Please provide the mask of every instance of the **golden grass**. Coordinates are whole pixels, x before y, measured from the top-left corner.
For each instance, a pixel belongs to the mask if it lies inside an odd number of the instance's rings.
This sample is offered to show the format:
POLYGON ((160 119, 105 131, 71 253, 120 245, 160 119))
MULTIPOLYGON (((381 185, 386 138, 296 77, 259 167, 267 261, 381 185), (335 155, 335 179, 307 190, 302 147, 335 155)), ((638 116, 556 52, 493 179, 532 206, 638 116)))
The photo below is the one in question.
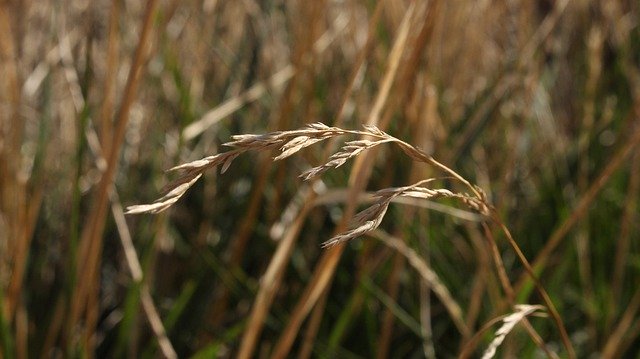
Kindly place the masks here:
POLYGON ((3 1, 0 6, 0 358, 39 356, 129 357, 409 357, 486 356, 627 357, 639 349, 638 228, 640 115, 639 8, 634 2, 394 1, 224 1, 181 2, 133 1, 45 2, 3 1), (171 180, 158 201, 127 208, 129 213, 155 212, 156 216, 125 216, 121 204, 145 202, 157 194, 166 167, 171 180), (506 317, 495 337, 487 331, 506 317))

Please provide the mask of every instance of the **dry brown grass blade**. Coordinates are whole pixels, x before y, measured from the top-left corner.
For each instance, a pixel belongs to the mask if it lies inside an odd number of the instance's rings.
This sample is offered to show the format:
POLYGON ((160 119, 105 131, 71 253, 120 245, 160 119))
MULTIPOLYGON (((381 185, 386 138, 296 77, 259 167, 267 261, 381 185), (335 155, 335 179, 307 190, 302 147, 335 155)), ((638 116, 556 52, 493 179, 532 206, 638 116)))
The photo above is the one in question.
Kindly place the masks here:
MULTIPOLYGON (((369 37, 365 46, 361 51, 356 65, 352 74, 345 94, 343 98, 343 102, 339 109, 336 124, 341 124, 346 106, 346 105, 356 84, 359 72, 363 65, 365 59, 371 47, 374 24, 376 24, 380 16, 382 7, 378 4, 369 25, 369 37)), ((267 312, 273 301, 266 301, 255 302, 252 311, 257 312, 267 312)), ((247 331, 254 333, 260 333, 263 323, 264 322, 254 321, 251 328, 247 331)), ((244 350, 244 353, 249 353, 250 356, 253 351, 255 346, 255 341, 252 337, 245 340, 254 342, 248 345, 249 348, 244 350)), ((333 145, 330 143, 325 150, 325 152, 329 152, 333 145)), ((318 45, 322 39, 313 47, 317 50, 318 45)), ((275 291, 279 286, 279 282, 273 290, 275 291)), ((294 234, 298 231, 287 230, 294 234)), ((264 289, 261 288, 258 296, 261 296, 260 292, 264 289)), ((317 182, 313 186, 315 189, 317 182)), ((245 338, 243 338, 243 346, 244 344, 245 338)), ((288 237, 289 233, 284 236, 288 237)))
MULTIPOLYGON (((226 252, 227 264, 232 268, 238 267, 241 263, 249 241, 252 237, 259 214, 262 208, 263 198, 263 194, 271 167, 271 163, 266 154, 262 153, 259 156, 259 167, 256 178, 253 182, 253 186, 249 204, 237 231, 233 235, 226 252)), ((224 314, 228 312, 229 296, 229 289, 225 286, 220 287, 219 299, 212 303, 209 313, 210 317, 209 324, 215 325, 224 319, 224 314)))
POLYGON ((316 338, 318 330, 324 318, 324 314, 326 303, 329 297, 329 291, 325 290, 312 312, 305 331, 302 337, 302 341, 298 355, 298 359, 305 359, 310 358, 316 343, 316 338))
MULTIPOLYGON (((588 150, 590 142, 594 137, 596 96, 597 96, 598 84, 602 70, 602 57, 604 38, 600 24, 592 24, 587 40, 588 56, 588 75, 584 89, 585 99, 580 134, 577 145, 580 153, 578 164, 578 176, 577 187, 579 192, 583 193, 587 190, 589 183, 589 166, 593 163, 588 150)), ((581 278, 581 284, 583 288, 585 302, 594 303, 595 299, 593 284, 593 270, 589 228, 589 216, 587 212, 583 221, 577 227, 575 244, 578 255, 578 271, 581 278)), ((596 312, 589 309, 586 313, 588 320, 586 331, 590 337, 589 342, 593 343, 597 342, 597 323, 596 312)))
MULTIPOLYGON (((296 107, 303 107, 305 112, 310 110, 310 106, 304 106, 305 101, 301 104, 296 100, 297 88, 313 88, 312 84, 303 84, 304 80, 308 82, 315 81, 315 76, 310 76, 320 56, 328 47, 347 24, 346 17, 338 16, 329 29, 320 35, 322 21, 324 17, 320 7, 325 5, 321 2, 315 2, 308 11, 306 6, 302 16, 306 19, 310 19, 311 23, 301 29, 303 34, 299 40, 301 46, 294 46, 295 53, 291 56, 295 63, 287 66, 291 69, 290 81, 279 101, 279 110, 270 127, 275 128, 285 128, 290 127, 290 121, 296 107)), ((256 225, 262 206, 264 198, 263 194, 268 182, 268 178, 273 166, 272 160, 262 153, 259 157, 257 175, 254 181, 247 211, 234 235, 227 250, 228 263, 232 268, 240 265, 256 225)), ((219 300, 212 304, 210 324, 218 323, 227 311, 229 292, 226 287, 220 288, 219 300)), ((286 165, 278 165, 276 172, 276 177, 272 188, 277 189, 268 212, 279 213, 279 203, 278 198, 282 197, 280 192, 283 187, 282 183, 286 178, 286 165)), ((313 117, 304 112, 300 117, 305 118, 313 117)), ((284 152, 278 159, 288 157, 284 152)), ((308 98, 310 94, 306 94, 304 98, 308 98)))
POLYGON ((27 261, 31 242, 35 228, 37 218, 39 213, 43 198, 43 188, 39 187, 36 191, 29 199, 25 209, 20 218, 21 227, 16 238, 14 257, 14 264, 11 273, 11 280, 7 291, 8 299, 7 305, 10 313, 17 308, 22 292, 24 275, 27 268, 27 261))
MULTIPOLYGON (((112 186, 110 192, 111 210, 123 249, 127 265, 134 282, 141 283, 140 290, 140 300, 147 319, 156 338, 160 349, 166 358, 176 358, 177 355, 173 346, 168 338, 161 319, 151 296, 149 287, 146 283, 142 283, 144 279, 144 273, 135 248, 115 186, 112 186)), ((87 142, 96 159, 96 167, 100 169, 104 170, 106 166, 106 161, 102 155, 102 151, 98 137, 90 127, 86 132, 87 142)), ((55 335, 55 328, 52 329, 47 337, 51 337, 55 335)), ((52 345, 54 339, 50 338, 52 345)))
MULTIPOLYGON (((326 57, 321 55, 333 41, 336 36, 337 23, 341 22, 343 26, 347 24, 347 18, 344 14, 337 17, 327 29, 326 15, 328 5, 326 1, 316 1, 300 8, 299 7, 297 17, 301 20, 295 23, 293 33, 296 34, 293 39, 294 43, 293 50, 290 57, 292 63, 297 69, 296 73, 284 92, 278 104, 278 111, 271 124, 272 128, 290 128, 293 123, 306 122, 315 117, 312 107, 314 93, 313 89, 318 79, 314 74, 315 69, 326 57)), ((273 196, 269 203, 267 213, 280 213, 282 204, 281 200, 286 197, 285 190, 288 177, 288 165, 283 162, 275 166, 274 176, 271 182, 274 190, 273 196)), ((261 179, 263 183, 263 188, 254 187, 254 192, 261 194, 267 182, 266 178, 273 166, 267 157, 263 156, 264 173, 261 179)), ((247 228, 253 227, 255 220, 247 221, 247 228)), ((267 215, 267 221, 273 220, 273 215, 267 215)), ((256 203, 256 209, 264 196, 259 195, 260 201, 256 203)), ((245 236, 247 242, 249 236, 247 232, 245 236)))
MULTIPOLYGON (((339 127, 342 124, 348 103, 354 90, 358 84, 358 78, 365 62, 367 56, 372 47, 375 29, 382 13, 382 2, 379 2, 376 6, 375 10, 369 22, 368 31, 368 37, 364 47, 360 52, 352 73, 340 107, 338 113, 335 125, 339 127)), ((254 303, 253 311, 262 311, 267 312, 273 301, 264 301, 262 304, 254 303)), ((334 143, 337 139, 333 139, 324 151, 324 159, 329 155, 334 147, 334 143)), ((256 321, 253 326, 257 327, 250 330, 260 332, 263 323, 256 321)), ((255 340, 253 340, 254 344, 249 346, 250 347, 245 351, 251 355, 255 347, 255 340)), ((317 179, 313 185, 314 189, 319 183, 317 179)), ((286 236, 290 235, 287 232, 286 236)), ((258 295, 261 295, 259 291, 258 295)))
MULTIPOLYGON (((115 98, 115 89, 117 76, 106 76, 103 91, 104 95, 99 119, 101 146, 104 153, 109 153, 112 139, 112 116, 115 98)), ((118 34, 118 21, 120 17, 120 4, 118 0, 113 0, 111 4, 111 8, 109 20, 107 54, 106 53, 107 63, 106 74, 116 74, 118 66, 119 37, 118 34)))
MULTIPOLYGON (((308 213, 309 207, 304 207, 295 220, 288 229, 285 236, 281 239, 265 273, 261 279, 259 290, 252 308, 248 323, 241 342, 238 358, 250 358, 252 354, 262 329, 262 325, 281 282, 284 272, 284 268, 288 262, 292 250, 296 240, 308 213)), ((313 191, 307 196, 314 196, 313 191)))
MULTIPOLYGON (((611 289, 611 303, 616 303, 621 296, 626 270, 628 263, 629 250, 633 226, 638 223, 639 216, 637 199, 640 197, 640 154, 637 150, 632 156, 630 168, 630 176, 625 203, 621 219, 619 239, 616 242, 616 248, 614 266, 611 281, 612 285, 611 289)), ((611 315, 618 311, 614 308, 611 315)))
POLYGON ((28 156, 21 151, 25 138, 25 122, 22 114, 23 98, 21 88, 22 78, 20 61, 24 36, 21 26, 25 21, 25 13, 26 9, 4 1, 0 6, 0 80, 0 160, 0 233, 0 287, 0 291, 3 295, 0 311, 3 318, 5 327, 1 330, 4 335, 12 335, 5 330, 13 331, 16 357, 27 357, 29 341, 33 327, 29 325, 26 299, 23 295, 31 244, 44 192, 44 185, 33 178, 31 169, 25 167, 23 162, 28 156))
MULTIPOLYGON (((288 324, 280 337, 272 355, 275 358, 284 358, 288 354, 302 322, 317 301, 320 295, 326 288, 332 278, 339 259, 344 249, 343 245, 337 245, 324 253, 314 271, 312 279, 294 309, 288 324)), ((404 16, 403 21, 399 27, 397 36, 390 54, 388 66, 368 120, 367 125, 374 126, 378 124, 381 112, 386 102, 400 63, 400 59, 405 47, 411 19, 415 10, 413 1, 404 16)), ((338 233, 345 229, 348 220, 355 211, 355 205, 354 201, 358 193, 367 181, 370 173, 370 169, 363 165, 369 161, 366 156, 358 158, 351 173, 350 180, 352 191, 349 196, 350 200, 345 211, 342 222, 337 229, 338 233)))
POLYGON ((272 358, 283 358, 287 356, 302 323, 323 292, 326 288, 333 276, 333 273, 344 248, 342 244, 329 249, 324 253, 316 267, 317 268, 309 284, 305 289, 305 291, 294 309, 290 319, 277 344, 272 354, 272 358))
POLYGON ((630 352, 628 350, 630 346, 634 345, 640 335, 640 325, 636 321, 629 329, 629 330, 624 337, 616 352, 625 354, 630 352))
POLYGON ((548 37, 559 21, 567 7, 570 1, 571 0, 560 0, 555 2, 553 10, 542 22, 528 42, 522 51, 518 61, 520 66, 524 66, 530 61, 531 61, 535 53, 543 42, 548 37))
POLYGON ((625 336, 629 334, 631 326, 638 323, 638 318, 637 314, 640 307, 640 289, 637 289, 635 292, 622 316, 622 317, 615 329, 611 333, 602 350, 602 358, 614 358, 619 356, 622 351, 618 351, 625 339, 625 336))
POLYGON ((43 341, 40 357, 43 358, 47 357, 52 351, 52 349, 60 333, 63 324, 65 313, 65 304, 64 300, 61 295, 57 300, 55 304, 52 309, 52 317, 50 323, 43 341))
MULTIPOLYGON (((423 343, 423 348, 426 358, 432 359, 435 351, 433 348, 432 333, 430 322, 430 305, 429 301, 430 295, 425 282, 421 280, 420 285, 420 322, 422 325, 422 332, 424 336, 423 343)), ((382 359, 388 357, 391 347, 394 332, 394 325, 396 320, 396 316, 389 307, 385 306, 381 319, 381 324, 377 339, 376 358, 382 359)), ((394 302, 398 302, 398 297, 402 283, 401 279, 407 268, 407 261, 403 255, 396 251, 393 256, 391 267, 391 271, 388 276, 385 291, 394 302)), ((393 237, 401 237, 403 230, 401 229, 417 220, 416 208, 403 208, 402 222, 393 237)), ((413 140, 418 140, 420 144, 425 143, 431 137, 425 132, 426 128, 425 122, 417 121, 413 120, 417 127, 414 132, 414 136, 413 140)), ((430 177, 428 171, 419 167, 416 162, 413 161, 409 177, 412 182, 416 182, 421 178, 426 178, 430 177)), ((426 28, 425 24, 422 29, 426 28)))
MULTIPOLYGON (((18 54, 21 35, 16 27, 23 20, 24 12, 16 13, 9 3, 2 3, 0 9, 0 78, 4 81, 0 85, 0 96, 4 108, 0 114, 0 223, 2 234, 0 234, 0 271, 4 273, 0 275, 0 292, 6 293, 1 310, 10 324, 14 315, 21 315, 15 321, 25 319, 26 313, 21 303, 25 276, 33 234, 43 198, 44 190, 42 183, 34 183, 31 172, 22 167, 24 156, 21 152, 24 138, 25 124, 21 115, 22 93, 20 85, 21 77, 19 71, 18 54)), ((20 325, 17 340, 27 340, 28 330, 22 321, 15 325, 20 325)))
POLYGON ((19 303, 16 310, 15 323, 15 342, 16 358, 28 358, 29 326, 26 308, 23 303, 19 303))
MULTIPOLYGON (((465 309, 466 313, 465 320, 467 327, 472 328, 476 328, 484 301, 486 297, 498 308, 508 306, 501 304, 507 302, 503 297, 502 293, 498 293, 499 287, 492 285, 495 277, 491 270, 491 254, 489 248, 489 244, 480 231, 473 223, 463 223, 467 232, 472 246, 477 256, 477 261, 476 268, 473 278, 468 297, 469 301, 465 309)), ((460 343, 459 353, 458 358, 464 358, 465 349, 470 343, 473 337, 468 337, 463 339, 460 343)))
MULTIPOLYGON (((112 198, 115 198, 112 208, 125 250, 126 258, 135 281, 142 281, 142 271, 135 252, 121 208, 117 199, 117 194, 112 194, 112 198)), ((154 306, 147 286, 143 285, 141 289, 141 301, 154 333, 158 339, 159 345, 165 357, 175 358, 176 354, 167 338, 161 321, 154 306)), ((71 90, 74 95, 74 103, 78 114, 82 111, 85 101, 81 93, 77 74, 74 68, 71 53, 71 46, 68 41, 69 36, 64 36, 62 41, 58 46, 61 59, 65 68, 65 75, 71 90)), ((107 163, 102 155, 105 151, 101 147, 97 136, 89 129, 87 133, 87 141, 95 156, 97 168, 104 172, 107 167, 107 163)), ((47 338, 49 345, 42 350, 46 353, 48 348, 52 345, 60 325, 52 324, 47 338)), ((98 306, 97 288, 94 286, 89 289, 89 307, 98 306)), ((97 310, 87 311, 87 319, 86 324, 88 328, 94 328, 97 318, 97 310)), ((109 100, 104 100, 102 116, 110 116, 111 109, 108 104, 109 100)), ((85 340, 85 346, 93 347, 93 337, 87 336, 85 340)), ((101 128, 110 136, 110 121, 101 123, 109 128, 101 128)), ((106 140, 104 131, 102 137, 103 144, 108 146, 112 138, 106 140)), ((118 4, 113 4, 112 15, 117 11, 118 4)), ((116 51, 112 49, 112 42, 118 42, 110 38, 110 51, 116 51)), ((90 282, 97 283, 100 278, 93 278, 90 282)), ((114 85, 107 85, 106 92, 114 85)), ((110 36, 118 36, 110 32, 110 36)))
MULTIPOLYGON (((21 96, 16 51, 14 40, 15 36, 11 14, 11 4, 5 2, 0 5, 0 63, 0 74, 4 80, 0 88, 0 93, 7 103, 8 109, 3 111, 0 126, 1 143, 0 150, 0 208, 4 218, 0 218, 4 223, 7 229, 0 239, 2 246, 6 248, 0 256, 0 264, 3 271, 8 278, 3 278, 3 287, 14 275, 14 270, 23 266, 24 255, 20 248, 25 246, 21 228, 24 224, 26 199, 25 186, 19 178, 20 168, 20 148, 23 138, 23 123, 19 114, 21 102, 21 96), (16 259, 11 258, 12 254, 16 259)), ((17 305, 15 295, 10 293, 8 299, 4 301, 3 314, 11 323, 17 305)))
MULTIPOLYGON (((144 273, 138 257, 119 197, 115 187, 113 184, 108 195, 110 195, 111 209, 122 246, 128 268, 134 282, 141 283, 140 290, 140 300, 147 319, 156 338, 160 349, 166 358, 177 358, 176 351, 168 338, 161 319, 152 298, 148 284, 143 282, 144 278, 144 273)), ((103 155, 103 150, 98 136, 92 128, 88 128, 85 133, 88 145, 96 159, 96 167, 103 171, 106 167, 106 161, 103 155)), ((48 338, 53 345, 54 336, 57 332, 56 325, 52 325, 48 338)), ((47 345, 42 353, 47 353, 47 345)))
MULTIPOLYGON (((469 328, 475 328, 481 311, 485 296, 491 296, 491 288, 493 288, 491 281, 495 279, 491 270, 491 259, 487 241, 483 237, 478 228, 471 223, 463 223, 468 235, 472 246, 477 256, 477 265, 471 287, 469 296, 469 303, 466 309, 466 315, 465 322, 469 328)), ((498 308, 501 300, 498 300, 498 308)), ((462 349, 463 343, 460 344, 462 349)))
MULTIPOLYGON (((93 210, 89 212, 89 217, 86 225, 83 229, 80 241, 78 269, 76 275, 78 279, 72 300, 71 310, 69 320, 69 327, 75 327, 79 320, 82 312, 85 310, 91 283, 80 278, 93 278, 98 266, 102 245, 102 235, 105 224, 109 198, 108 194, 115 176, 120 151, 124 140, 124 136, 129 117, 129 112, 134 100, 143 70, 143 66, 148 57, 153 20, 157 3, 157 0, 148 0, 142 23, 142 28, 135 54, 124 91, 121 105, 116 119, 114 132, 109 151, 106 155, 107 159, 107 166, 102 176, 93 205, 93 210)), ((89 327, 86 335, 90 336, 93 329, 89 327)))
MULTIPOLYGON (((435 91, 428 84, 426 92, 420 89, 421 82, 412 80, 417 76, 427 83, 430 83, 429 75, 407 70, 403 75, 404 83, 416 83, 408 88, 410 92, 406 96, 409 107, 404 110, 413 134, 412 143, 421 148, 433 148, 438 136, 434 128, 440 122, 435 91)), ((436 353, 432 320, 432 304, 431 293, 432 289, 426 281, 420 281, 419 290, 419 317, 423 336, 422 343, 422 350, 426 359, 435 359, 436 353)), ((414 46, 414 52, 411 57, 411 63, 417 64, 421 56, 422 50, 431 36, 435 22, 435 16, 442 2, 438 1, 429 3, 425 10, 425 19, 421 31, 417 37, 414 46)), ((394 331, 393 324, 397 318, 387 307, 383 316, 383 321, 379 336, 377 358, 387 357, 390 350, 394 331)), ((400 253, 395 253, 393 267, 388 280, 388 291, 394 299, 399 295, 402 274, 407 269, 406 258, 400 253)), ((419 212, 414 208, 406 208, 402 217, 403 222, 399 228, 404 228, 418 222, 420 227, 425 227, 430 220, 429 212, 419 212)), ((429 236, 421 230, 418 235, 419 247, 420 252, 426 264, 430 265, 431 245, 429 236)), ((421 178, 428 178, 433 177, 431 169, 423 166, 417 162, 413 162, 410 174, 411 182, 416 182, 421 178)), ((482 216, 474 214, 477 221, 482 221, 482 216)), ((403 230, 399 229, 397 237, 401 237, 403 230)), ((461 341, 465 341, 467 337, 463 337, 461 341)), ((432 205, 436 202, 426 202, 432 205)))

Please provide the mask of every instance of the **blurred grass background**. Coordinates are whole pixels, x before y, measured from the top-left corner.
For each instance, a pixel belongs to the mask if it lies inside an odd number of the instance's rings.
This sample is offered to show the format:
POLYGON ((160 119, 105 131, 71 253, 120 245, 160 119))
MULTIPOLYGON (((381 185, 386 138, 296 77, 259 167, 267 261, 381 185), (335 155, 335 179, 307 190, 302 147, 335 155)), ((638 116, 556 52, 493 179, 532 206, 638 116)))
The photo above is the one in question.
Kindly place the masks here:
MULTIPOLYGON (((333 170, 311 185, 296 177, 305 169, 323 163, 336 144, 319 144, 284 162, 273 163, 268 152, 239 157, 225 174, 208 173, 182 200, 160 215, 123 216, 122 206, 152 202, 169 180, 163 170, 221 151, 231 135, 293 129, 317 121, 352 129, 374 120, 382 130, 422 148, 484 189, 538 274, 562 318, 578 357, 635 357, 640 350, 640 227, 640 39, 638 1, 575 0, 541 1, 348 0, 226 1, 0 1, 0 357, 342 357, 455 357, 468 349, 472 357, 479 355, 492 339, 493 330, 479 332, 485 323, 512 311, 510 303, 543 303, 527 282, 522 266, 502 237, 492 249, 475 215, 454 210, 456 203, 444 200, 425 208, 393 204, 377 236, 359 239, 340 249, 320 249, 359 205, 344 189, 350 187, 371 191, 440 175, 430 168, 415 164, 394 148, 381 148, 374 160, 333 170), (379 239, 390 236, 402 239, 439 277, 461 309, 467 332, 457 327, 442 303, 404 255, 379 239), (514 299, 503 291, 498 278, 502 270, 515 287, 514 299), (499 252, 503 264, 493 263, 493 251, 499 252), (478 342, 464 350, 478 331, 478 342)), ((524 330, 511 332, 498 353, 504 357, 544 356, 524 330)), ((550 349, 567 357, 558 332, 549 318, 532 318, 530 322, 550 349)))

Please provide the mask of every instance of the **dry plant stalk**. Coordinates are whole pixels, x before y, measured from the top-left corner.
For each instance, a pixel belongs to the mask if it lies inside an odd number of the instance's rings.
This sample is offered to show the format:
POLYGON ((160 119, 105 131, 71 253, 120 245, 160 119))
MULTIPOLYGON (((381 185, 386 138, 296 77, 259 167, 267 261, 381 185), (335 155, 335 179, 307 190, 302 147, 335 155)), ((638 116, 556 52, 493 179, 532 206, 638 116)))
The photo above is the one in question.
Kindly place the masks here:
POLYGON ((459 193, 446 189, 432 189, 421 186, 438 179, 434 178, 423 180, 408 186, 382 189, 374 194, 376 199, 372 205, 359 213, 354 217, 351 230, 340 234, 323 243, 323 247, 332 246, 360 236, 378 228, 392 200, 399 197, 423 199, 444 198, 454 198, 461 201, 470 208, 488 216, 489 207, 481 189, 471 184, 456 173, 440 164, 421 150, 382 131, 376 127, 365 125, 363 130, 349 130, 328 126, 322 123, 314 123, 297 130, 279 131, 260 135, 250 134, 232 136, 233 141, 223 144, 234 149, 173 167, 168 171, 179 171, 182 176, 164 188, 165 195, 151 204, 129 206, 126 214, 149 213, 159 213, 169 208, 181 198, 186 192, 203 174, 206 170, 221 166, 221 173, 224 173, 238 156, 249 151, 260 151, 278 148, 282 152, 273 159, 275 161, 287 158, 303 149, 321 141, 343 135, 354 135, 369 136, 370 139, 355 140, 346 142, 339 151, 333 154, 326 163, 309 169, 299 176, 305 180, 310 180, 332 168, 337 168, 363 152, 385 143, 395 143, 414 160, 436 165, 441 168, 446 168, 453 179, 459 180, 470 188, 474 195, 459 193))
POLYGON ((135 205, 127 208, 127 214, 150 213, 159 213, 169 208, 181 198, 186 192, 203 174, 207 170, 220 166, 223 174, 238 156, 246 152, 279 149, 281 153, 272 159, 275 161, 287 158, 307 147, 327 139, 345 135, 362 136, 366 139, 348 141, 323 164, 309 169, 299 176, 305 180, 310 180, 330 169, 339 167, 365 151, 386 143, 393 143, 412 159, 434 166, 447 174, 449 178, 457 181, 470 190, 471 194, 452 191, 448 189, 433 189, 422 186, 440 178, 429 178, 404 187, 382 189, 375 193, 376 199, 372 205, 357 214, 352 221, 352 229, 337 235, 322 244, 323 247, 330 247, 371 232, 379 227, 392 200, 401 197, 424 199, 443 198, 453 198, 497 224, 507 237, 508 241, 531 276, 557 326, 570 358, 575 357, 574 352, 563 323, 548 295, 533 273, 531 266, 489 202, 483 190, 472 184, 452 169, 442 164, 420 149, 392 136, 372 125, 364 125, 362 130, 350 130, 328 126, 322 123, 314 123, 297 130, 279 131, 263 134, 249 134, 232 136, 233 140, 223 145, 233 148, 229 151, 210 156, 174 167, 168 171, 180 171, 180 177, 164 188, 165 195, 151 204, 135 205))

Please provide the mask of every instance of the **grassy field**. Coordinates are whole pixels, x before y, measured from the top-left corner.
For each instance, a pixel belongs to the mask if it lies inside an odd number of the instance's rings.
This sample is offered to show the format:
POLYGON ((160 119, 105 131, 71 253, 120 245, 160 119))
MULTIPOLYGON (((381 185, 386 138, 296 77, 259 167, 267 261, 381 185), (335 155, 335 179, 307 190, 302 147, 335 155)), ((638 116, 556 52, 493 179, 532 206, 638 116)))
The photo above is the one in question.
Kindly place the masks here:
POLYGON ((0 358, 168 357, 220 358, 427 358, 474 357, 634 358, 640 350, 640 5, 639 1, 571 0, 545 1, 346 0, 288 1, 156 1, 16 1, 0 1, 0 358))

